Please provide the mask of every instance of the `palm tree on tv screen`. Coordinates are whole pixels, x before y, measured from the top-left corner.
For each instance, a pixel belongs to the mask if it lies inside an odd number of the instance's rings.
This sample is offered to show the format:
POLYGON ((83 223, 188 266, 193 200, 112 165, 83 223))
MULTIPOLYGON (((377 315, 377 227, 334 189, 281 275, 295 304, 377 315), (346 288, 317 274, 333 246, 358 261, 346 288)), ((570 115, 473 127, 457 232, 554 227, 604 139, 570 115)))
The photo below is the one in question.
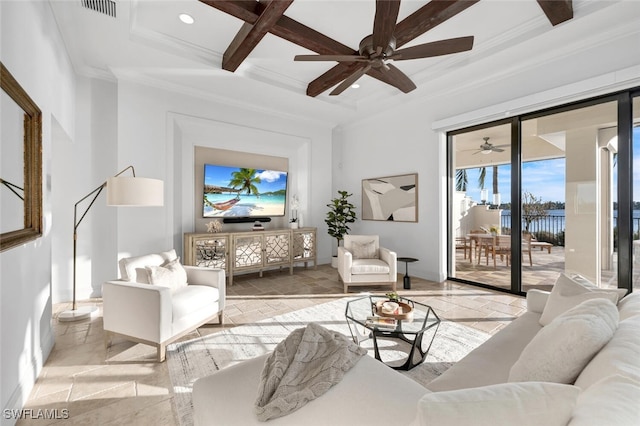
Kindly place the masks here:
POLYGON ((256 175, 256 170, 254 169, 241 168, 239 171, 236 171, 231 174, 231 179, 229 185, 235 188, 239 188, 240 192, 245 191, 247 195, 253 194, 255 195, 259 195, 259 190, 255 184, 261 183, 261 179, 256 175))

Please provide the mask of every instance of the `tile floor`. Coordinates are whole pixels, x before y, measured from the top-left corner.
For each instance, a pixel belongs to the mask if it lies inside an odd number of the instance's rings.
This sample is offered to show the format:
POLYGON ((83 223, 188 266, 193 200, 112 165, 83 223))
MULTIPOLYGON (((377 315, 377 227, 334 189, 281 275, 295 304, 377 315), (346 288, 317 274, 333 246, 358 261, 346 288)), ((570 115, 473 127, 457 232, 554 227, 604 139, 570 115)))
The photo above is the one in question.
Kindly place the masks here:
MULTIPOLYGON (((68 303, 54 305, 54 323, 56 343, 24 407, 34 410, 50 410, 67 419, 37 420, 25 419, 18 421, 18 425, 43 425, 54 424, 78 425, 177 425, 172 406, 172 390, 166 363, 154 363, 155 349, 145 345, 116 340, 107 353, 104 347, 101 311, 92 319, 76 323, 59 323, 55 317, 59 312, 71 308, 68 303)), ((338 282, 336 270, 327 265, 321 265, 315 269, 296 268, 291 277, 286 270, 266 272, 261 279, 256 273, 234 278, 234 285, 228 289, 227 307, 225 311, 225 328, 250 323, 345 296, 342 285, 338 282)), ((398 290, 400 294, 430 305, 443 320, 455 321, 489 333, 497 332, 525 310, 525 300, 520 297, 452 282, 436 283, 413 277, 411 290, 402 290, 402 276, 399 275, 398 290)), ((189 339, 223 330, 222 326, 215 324, 202 327, 184 338, 189 339)), ((386 292, 386 287, 358 287, 355 291, 386 292)), ((101 300, 84 301, 84 305, 92 304, 101 308, 101 300)))

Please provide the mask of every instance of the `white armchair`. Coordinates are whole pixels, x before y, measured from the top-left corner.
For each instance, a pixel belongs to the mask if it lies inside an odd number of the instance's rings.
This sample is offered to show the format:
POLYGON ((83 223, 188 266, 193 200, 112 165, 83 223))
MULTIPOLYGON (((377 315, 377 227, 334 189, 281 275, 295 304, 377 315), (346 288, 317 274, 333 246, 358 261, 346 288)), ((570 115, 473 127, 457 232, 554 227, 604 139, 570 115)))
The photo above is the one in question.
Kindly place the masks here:
POLYGON ((379 237, 375 235, 346 235, 344 239, 344 246, 338 248, 338 268, 339 276, 344 285, 344 293, 348 292, 348 286, 391 285, 392 289, 396 291, 397 273, 397 254, 389 249, 379 246, 379 237))
POLYGON ((166 252, 122 259, 119 261, 121 279, 103 283, 103 317, 106 347, 110 347, 113 336, 120 336, 128 340, 156 346, 158 363, 164 361, 167 345, 197 328, 216 319, 222 324, 226 293, 225 270, 188 266, 182 266, 186 272, 186 284, 178 286, 166 286, 162 283, 149 284, 148 267, 152 268, 166 265, 169 261, 177 259, 175 250, 166 252))

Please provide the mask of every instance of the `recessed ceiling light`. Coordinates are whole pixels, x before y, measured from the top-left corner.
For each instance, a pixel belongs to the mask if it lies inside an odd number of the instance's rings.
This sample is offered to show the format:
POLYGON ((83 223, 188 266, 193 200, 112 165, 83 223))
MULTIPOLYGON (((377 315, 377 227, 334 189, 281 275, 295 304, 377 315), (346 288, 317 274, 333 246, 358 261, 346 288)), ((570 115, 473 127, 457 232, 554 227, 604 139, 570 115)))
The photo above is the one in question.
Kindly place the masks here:
POLYGON ((192 24, 196 21, 194 19, 191 15, 184 13, 183 13, 179 15, 179 18, 183 23, 188 24, 192 24))
POLYGON ((357 83, 354 83, 351 87, 352 88, 357 89, 361 86, 357 83))

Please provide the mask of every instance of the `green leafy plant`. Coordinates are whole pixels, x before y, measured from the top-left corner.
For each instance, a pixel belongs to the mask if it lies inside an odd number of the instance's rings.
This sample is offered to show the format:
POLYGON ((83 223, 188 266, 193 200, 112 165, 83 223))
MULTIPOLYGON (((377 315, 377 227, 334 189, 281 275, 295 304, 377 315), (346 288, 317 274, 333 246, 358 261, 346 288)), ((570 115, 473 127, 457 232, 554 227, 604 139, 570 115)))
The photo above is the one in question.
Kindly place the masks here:
POLYGON ((337 191, 341 196, 331 200, 331 203, 327 204, 329 208, 325 222, 328 226, 328 234, 337 239, 337 247, 339 247, 340 243, 349 232, 350 230, 348 224, 355 222, 356 219, 355 206, 349 202, 348 198, 352 195, 345 191, 337 191))
POLYGON ((398 302, 399 300, 399 296, 397 292, 388 292, 390 293, 385 293, 385 294, 390 301, 398 302))

